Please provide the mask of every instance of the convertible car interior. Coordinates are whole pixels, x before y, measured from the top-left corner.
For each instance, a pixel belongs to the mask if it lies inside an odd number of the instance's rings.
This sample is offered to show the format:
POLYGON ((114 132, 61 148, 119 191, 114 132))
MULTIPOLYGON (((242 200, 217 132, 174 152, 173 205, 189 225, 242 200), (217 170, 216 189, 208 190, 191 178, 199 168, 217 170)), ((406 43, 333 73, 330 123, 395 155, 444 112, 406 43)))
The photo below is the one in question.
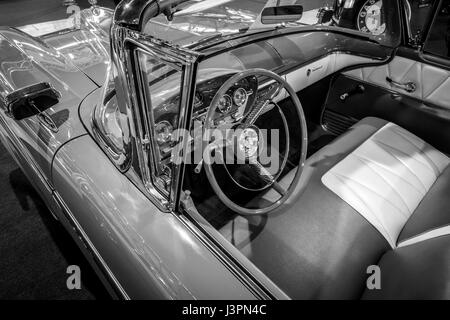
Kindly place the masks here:
MULTIPOLYGON (((77 223, 68 224, 86 248, 99 248, 91 254, 124 297, 201 298, 362 299, 450 299, 450 79, 450 0, 228 0, 162 0, 158 1, 123 0, 114 13, 101 12, 85 24, 85 30, 92 28, 99 34, 82 41, 79 52, 54 35, 43 37, 47 45, 60 46, 58 52, 41 61, 40 43, 28 37, 20 49, 2 38, 21 39, 9 29, 0 33, 0 44, 13 57, 31 56, 29 64, 35 75, 42 77, 41 70, 35 71, 35 61, 54 66, 48 79, 59 76, 66 65, 61 55, 75 56, 89 48, 98 61, 86 67, 84 59, 75 60, 65 80, 90 85, 76 88, 80 93, 68 95, 62 85, 38 87, 47 94, 46 111, 55 118, 62 104, 76 103, 75 109, 64 108, 67 123, 58 129, 59 121, 6 119, 12 128, 23 126, 32 141, 44 136, 50 148, 33 150, 54 188, 47 195, 54 207, 72 212, 66 215, 77 223), (74 78, 79 69, 83 71, 82 81, 74 78), (111 47, 111 56, 106 55, 105 44, 111 47)), ((27 96, 7 103, 18 108, 29 103, 27 96)))
MULTIPOLYGON (((204 171, 199 172, 198 165, 187 165, 183 190, 189 191, 199 215, 195 218, 210 225, 264 273, 290 297, 298 299, 345 298, 383 299, 396 298, 450 298, 450 258, 450 166, 450 136, 447 129, 450 120, 449 71, 411 58, 407 52, 381 62, 373 56, 341 51, 308 61, 312 54, 307 36, 301 34, 260 41, 219 55, 200 63, 200 73, 213 70, 219 66, 224 69, 266 68, 279 71, 296 92, 304 110, 308 137, 306 161, 294 194, 281 209, 265 214, 238 214, 223 202, 204 171), (367 266, 378 265, 382 271, 383 283, 381 290, 369 290, 366 285, 367 266)), ((262 208, 278 201, 280 194, 276 189, 288 190, 293 184, 302 150, 301 134, 294 105, 287 95, 282 93, 273 99, 284 115, 289 129, 289 144, 282 135, 281 149, 289 147, 287 163, 276 186, 263 188, 254 185, 255 173, 245 165, 215 165, 216 178, 221 190, 240 205, 250 208, 262 208)), ((261 113, 255 124, 260 128, 283 128, 283 120, 275 107, 261 113)), ((252 93, 261 91, 247 80, 231 89, 230 96, 239 88, 252 93)), ((203 83, 198 81, 196 101, 204 101, 203 83)), ((204 121, 199 110, 193 119, 204 121)), ((258 177, 265 176, 264 172, 256 170, 258 177)), ((214 92, 224 83, 221 79, 214 92)))

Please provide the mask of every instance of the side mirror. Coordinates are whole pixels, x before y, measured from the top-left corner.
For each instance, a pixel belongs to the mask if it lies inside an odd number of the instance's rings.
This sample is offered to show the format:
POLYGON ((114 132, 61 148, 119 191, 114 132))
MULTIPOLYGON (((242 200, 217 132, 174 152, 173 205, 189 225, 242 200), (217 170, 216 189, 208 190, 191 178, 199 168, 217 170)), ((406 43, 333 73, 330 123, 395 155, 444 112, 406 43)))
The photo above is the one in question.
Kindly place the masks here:
POLYGON ((276 24, 290 22, 294 22, 300 20, 302 16, 303 12, 303 6, 299 5, 285 5, 287 6, 269 7, 264 8, 261 14, 261 24, 276 24))
POLYGON ((60 93, 56 90, 48 83, 43 82, 22 88, 11 93, 6 96, 3 101, 5 112, 15 120, 21 120, 40 113, 58 103, 61 97, 60 93))

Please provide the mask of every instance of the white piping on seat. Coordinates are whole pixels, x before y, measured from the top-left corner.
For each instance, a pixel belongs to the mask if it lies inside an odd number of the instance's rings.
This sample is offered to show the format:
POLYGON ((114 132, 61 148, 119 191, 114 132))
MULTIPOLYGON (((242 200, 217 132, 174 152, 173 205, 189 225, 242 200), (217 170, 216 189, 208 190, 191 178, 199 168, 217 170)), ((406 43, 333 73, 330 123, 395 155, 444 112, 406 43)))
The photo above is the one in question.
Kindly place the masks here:
POLYGON ((443 227, 430 230, 419 235, 413 237, 404 241, 400 242, 397 247, 405 247, 420 242, 434 238, 447 235, 450 235, 450 225, 448 225, 443 227))

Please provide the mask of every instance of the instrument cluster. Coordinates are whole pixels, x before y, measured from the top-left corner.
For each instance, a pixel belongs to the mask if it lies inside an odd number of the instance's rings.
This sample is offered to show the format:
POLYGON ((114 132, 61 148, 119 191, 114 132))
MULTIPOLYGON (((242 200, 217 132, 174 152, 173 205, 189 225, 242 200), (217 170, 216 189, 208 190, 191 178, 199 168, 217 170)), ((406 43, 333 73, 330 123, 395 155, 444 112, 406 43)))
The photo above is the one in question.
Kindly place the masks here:
POLYGON ((239 119, 243 117, 247 106, 253 104, 258 85, 258 80, 254 77, 249 77, 241 80, 235 84, 220 98, 217 106, 210 106, 212 100, 222 84, 225 82, 230 75, 229 75, 210 80, 202 84, 198 85, 196 95, 195 93, 194 112, 193 119, 203 122, 210 107, 216 108, 215 121, 221 121, 229 117, 233 119, 239 119))

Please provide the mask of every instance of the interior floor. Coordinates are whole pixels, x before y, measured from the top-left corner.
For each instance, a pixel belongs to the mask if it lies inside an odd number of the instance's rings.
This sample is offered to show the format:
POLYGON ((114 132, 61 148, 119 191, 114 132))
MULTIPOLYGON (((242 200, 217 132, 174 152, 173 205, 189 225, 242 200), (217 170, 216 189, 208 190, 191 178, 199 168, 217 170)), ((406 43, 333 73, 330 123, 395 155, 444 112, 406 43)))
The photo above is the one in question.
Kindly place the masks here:
POLYGON ((308 133, 308 143, 307 158, 308 158, 321 149, 333 141, 338 136, 326 130, 321 124, 317 124, 311 121, 307 121, 308 133))

